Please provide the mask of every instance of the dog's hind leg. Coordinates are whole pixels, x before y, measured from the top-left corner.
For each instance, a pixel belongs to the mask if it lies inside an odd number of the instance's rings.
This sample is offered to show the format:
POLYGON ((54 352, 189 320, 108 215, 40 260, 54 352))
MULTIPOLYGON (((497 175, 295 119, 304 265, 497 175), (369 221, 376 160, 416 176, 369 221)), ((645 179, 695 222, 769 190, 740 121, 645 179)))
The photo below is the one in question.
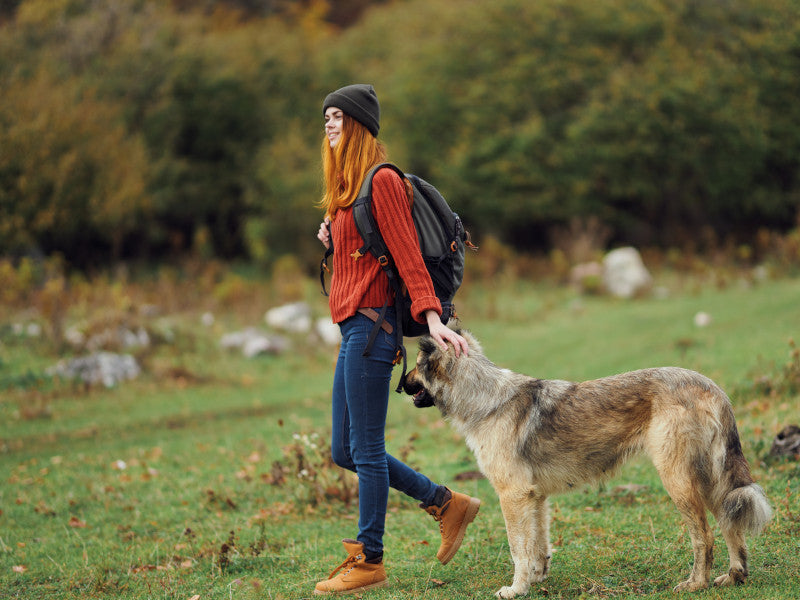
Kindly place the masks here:
POLYGON ((772 516, 772 511, 761 487, 753 483, 749 483, 735 488, 727 492, 715 513, 729 552, 730 565, 728 573, 719 577, 714 581, 715 585, 724 586, 744 583, 748 575, 748 552, 745 540, 745 533, 758 534, 766 525, 772 516))
POLYGON ((688 579, 675 587, 673 591, 693 591, 708 588, 711 569, 713 563, 714 533, 707 521, 705 503, 699 491, 698 483, 685 476, 676 477, 667 470, 659 470, 665 487, 681 514, 687 526, 691 540, 694 560, 692 570, 688 579))
POLYGON ((528 593, 531 583, 544 580, 548 572, 550 556, 549 539, 549 522, 546 497, 536 494, 531 488, 510 488, 498 492, 505 522, 510 549, 515 568, 513 583, 500 589, 495 595, 499 598, 510 598, 528 593))
POLYGON ((727 529, 721 529, 728 549, 730 564, 728 573, 716 578, 714 582, 714 586, 728 586, 745 583, 748 573, 748 565, 747 558, 748 554, 743 532, 740 530, 729 528, 727 529))

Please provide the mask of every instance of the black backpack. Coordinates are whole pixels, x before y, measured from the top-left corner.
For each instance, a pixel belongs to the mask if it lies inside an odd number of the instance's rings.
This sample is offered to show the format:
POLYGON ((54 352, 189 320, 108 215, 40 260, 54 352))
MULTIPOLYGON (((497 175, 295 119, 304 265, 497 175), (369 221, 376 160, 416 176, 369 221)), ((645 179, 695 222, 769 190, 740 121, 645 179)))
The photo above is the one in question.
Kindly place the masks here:
MULTIPOLYGON (((382 237, 372 212, 372 184, 374 175, 380 168, 389 168, 411 183, 413 194, 411 212, 424 262, 434 287, 434 291, 442 306, 441 321, 446 324, 451 318, 457 318, 453 299, 463 280, 465 247, 475 249, 457 214, 451 210, 445 199, 435 187, 417 176, 403 173, 398 167, 390 163, 382 163, 371 169, 366 175, 353 206, 353 215, 356 226, 365 244, 357 252, 362 256, 369 252, 376 258, 387 276, 395 296, 397 349, 396 365, 402 358, 403 370, 397 390, 401 390, 407 369, 405 348, 403 342, 404 336, 415 337, 428 333, 428 326, 414 320, 410 312, 411 300, 382 237)), ((384 321, 388 300, 380 311, 363 354, 367 356, 384 321)), ((324 272, 327 268, 327 259, 333 252, 332 242, 322 259, 320 275, 325 295, 324 272)))

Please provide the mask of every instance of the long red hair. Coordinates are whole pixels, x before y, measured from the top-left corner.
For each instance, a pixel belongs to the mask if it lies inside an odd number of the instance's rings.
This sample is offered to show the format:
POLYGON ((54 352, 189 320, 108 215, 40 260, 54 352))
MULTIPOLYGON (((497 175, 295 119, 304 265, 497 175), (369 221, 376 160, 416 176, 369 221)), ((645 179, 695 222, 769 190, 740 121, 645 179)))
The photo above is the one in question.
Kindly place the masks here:
POLYGON ((386 150, 383 144, 372 135, 367 128, 346 114, 343 117, 342 134, 337 144, 332 149, 326 135, 323 139, 322 148, 322 161, 325 192, 318 205, 325 210, 325 216, 333 219, 339 209, 348 207, 355 201, 362 182, 368 171, 377 164, 386 161, 386 150))

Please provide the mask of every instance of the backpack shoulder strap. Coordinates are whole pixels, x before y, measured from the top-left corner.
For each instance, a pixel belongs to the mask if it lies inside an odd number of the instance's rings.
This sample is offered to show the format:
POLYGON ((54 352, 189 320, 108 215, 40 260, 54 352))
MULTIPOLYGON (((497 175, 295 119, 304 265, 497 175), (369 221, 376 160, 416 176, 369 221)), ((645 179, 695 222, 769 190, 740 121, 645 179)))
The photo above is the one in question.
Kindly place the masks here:
POLYGON ((402 170, 392 163, 382 163, 370 169, 363 181, 353 208, 353 215, 356 227, 365 244, 352 255, 356 260, 368 252, 372 253, 385 271, 394 267, 392 260, 376 222, 372 210, 372 186, 375 173, 382 168, 389 168, 396 172, 402 179, 406 177, 402 170))
MULTIPOLYGON (((353 207, 353 215, 356 227, 365 244, 352 255, 356 261, 368 252, 372 254, 378 261, 386 275, 395 297, 395 303, 403 302, 403 297, 400 279, 389 251, 384 241, 372 212, 372 184, 375 173, 382 168, 392 168, 402 179, 407 176, 395 165, 391 163, 381 163, 368 172, 362 184, 353 207)), ((402 359, 403 365, 403 370, 400 387, 405 376, 406 370, 406 359, 402 328, 401 307, 396 305, 397 311, 396 341, 397 353, 396 362, 402 359)), ((389 301, 387 299, 370 334, 363 355, 369 356, 379 329, 384 320, 389 301)))

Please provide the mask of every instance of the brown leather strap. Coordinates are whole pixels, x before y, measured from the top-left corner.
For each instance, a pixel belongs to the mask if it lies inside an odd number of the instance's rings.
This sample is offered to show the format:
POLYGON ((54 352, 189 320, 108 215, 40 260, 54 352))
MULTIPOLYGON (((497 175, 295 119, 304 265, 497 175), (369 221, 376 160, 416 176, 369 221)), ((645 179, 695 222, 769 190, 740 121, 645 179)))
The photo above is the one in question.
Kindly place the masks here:
MULTIPOLYGON (((379 317, 379 313, 371 308, 359 308, 357 312, 361 313, 374 322, 378 322, 377 321, 379 317)), ((389 334, 393 333, 394 329, 388 321, 384 320, 381 324, 381 328, 389 334)))

